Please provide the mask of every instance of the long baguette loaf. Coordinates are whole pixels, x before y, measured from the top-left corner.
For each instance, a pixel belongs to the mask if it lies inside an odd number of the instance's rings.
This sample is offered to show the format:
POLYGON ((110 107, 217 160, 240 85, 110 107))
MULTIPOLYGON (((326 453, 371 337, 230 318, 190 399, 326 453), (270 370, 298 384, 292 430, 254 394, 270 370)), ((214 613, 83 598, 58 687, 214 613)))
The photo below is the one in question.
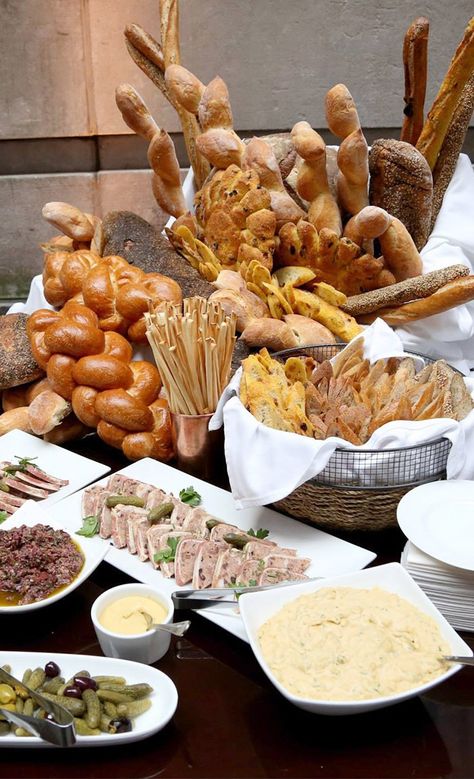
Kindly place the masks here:
POLYGON ((432 230, 442 204, 444 195, 453 175, 467 132, 474 108, 474 72, 463 90, 439 154, 433 173, 433 199, 431 229, 432 230))
POLYGON ((429 23, 425 17, 419 17, 411 24, 406 33, 404 41, 403 52, 405 86, 404 103, 405 101, 404 117, 400 140, 415 145, 423 128, 423 116, 427 79, 427 55, 429 23))
POLYGON ((394 308, 383 308, 373 313, 359 317, 359 322, 363 324, 369 324, 379 317, 392 326, 401 325, 429 317, 466 303, 474 299, 474 275, 470 275, 455 280, 445 285, 428 297, 394 308))
POLYGON ((354 316, 370 313, 382 308, 408 302, 421 298, 426 298, 448 283, 464 276, 468 276, 470 272, 468 267, 458 264, 415 277, 378 289, 349 297, 341 307, 344 311, 354 316))
POLYGON ((431 169, 435 167, 440 150, 445 138, 455 109, 464 88, 474 71, 474 17, 472 17, 467 26, 462 40, 458 46, 442 84, 431 108, 428 114, 416 146, 425 157, 431 169))

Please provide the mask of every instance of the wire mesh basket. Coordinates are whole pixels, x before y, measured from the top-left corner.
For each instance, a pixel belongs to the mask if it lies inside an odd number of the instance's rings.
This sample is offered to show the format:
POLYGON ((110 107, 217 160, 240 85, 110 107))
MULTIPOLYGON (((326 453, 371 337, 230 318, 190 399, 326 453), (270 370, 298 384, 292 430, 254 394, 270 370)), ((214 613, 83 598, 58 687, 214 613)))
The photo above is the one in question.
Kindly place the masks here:
MULTIPOLYGON (((274 505, 278 509, 294 517, 307 520, 322 527, 344 530, 382 530, 396 525, 396 510, 400 500, 406 492, 421 484, 446 478, 446 466, 451 443, 448 439, 440 438, 434 441, 412 446, 380 450, 370 450, 336 449, 324 469, 315 477, 309 480, 274 505)), ((319 362, 333 358, 347 344, 332 344, 288 349, 271 355, 284 362, 288 357, 312 357, 319 362)), ((431 357, 407 351, 406 355, 420 357, 427 363, 435 362, 431 357)))

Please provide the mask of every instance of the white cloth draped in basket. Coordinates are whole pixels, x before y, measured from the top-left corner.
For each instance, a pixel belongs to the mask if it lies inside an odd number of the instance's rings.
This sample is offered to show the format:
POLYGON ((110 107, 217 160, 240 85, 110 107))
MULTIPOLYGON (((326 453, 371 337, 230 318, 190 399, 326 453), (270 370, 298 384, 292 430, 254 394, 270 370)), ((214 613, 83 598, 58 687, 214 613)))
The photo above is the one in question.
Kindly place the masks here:
MULTIPOLYGON (((341 438, 333 437, 321 441, 267 427, 255 419, 243 406, 238 396, 241 368, 234 376, 222 396, 215 414, 210 422, 209 429, 217 429, 224 424, 225 436, 225 453, 232 494, 239 508, 265 505, 282 499, 299 486, 322 471, 336 448, 364 450, 369 449, 381 450, 411 446, 446 437, 452 442, 447 464, 447 478, 474 479, 474 410, 461 422, 449 419, 438 419, 422 421, 395 421, 378 428, 364 446, 356 447, 341 438)), ((403 345, 397 334, 381 320, 377 320, 359 337, 364 339, 364 353, 372 362, 379 358, 403 354, 403 345)), ((419 458, 408 458, 403 472, 399 474, 401 483, 411 483, 419 478, 416 468, 422 468, 419 458)), ((345 474, 349 478, 355 475, 364 483, 364 473, 373 461, 373 456, 367 455, 367 460, 359 463, 357 474, 345 474)), ((466 384, 474 398, 474 379, 465 379, 466 384)), ((393 454, 393 463, 399 462, 399 454, 393 454)), ((424 361, 418 360, 418 369, 424 361)))

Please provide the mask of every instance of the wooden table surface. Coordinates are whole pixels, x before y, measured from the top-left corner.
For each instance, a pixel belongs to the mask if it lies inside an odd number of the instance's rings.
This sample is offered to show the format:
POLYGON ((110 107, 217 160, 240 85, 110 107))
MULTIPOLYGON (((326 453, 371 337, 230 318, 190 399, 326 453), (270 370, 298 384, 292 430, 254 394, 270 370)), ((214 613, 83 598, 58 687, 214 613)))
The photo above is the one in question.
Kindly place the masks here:
MULTIPOLYGON (((304 712, 287 703, 276 691, 260 669, 248 645, 193 612, 189 615, 193 623, 185 639, 173 639, 169 653, 155 665, 173 679, 180 697, 174 718, 162 731, 146 740, 128 745, 69 750, 49 749, 18 750, 3 748, 0 753, 0 777, 68 779, 100 777, 106 779, 150 779, 154 777, 282 777, 336 777, 356 779, 363 777, 410 777, 425 778, 474 776, 474 668, 466 668, 424 696, 372 713, 342 717, 324 717, 304 712)), ((63 600, 27 615, 2 616, 0 625, 2 650, 61 652, 101 655, 90 617, 90 607, 97 596, 110 587, 130 581, 129 577, 104 562, 83 585, 63 600)), ((377 551, 377 564, 399 559, 403 538, 398 530, 377 533, 340 536, 377 551)), ((119 455, 102 445, 94 436, 70 447, 116 469, 128 464, 119 455)), ((474 647, 474 634, 462 634, 469 644, 474 647)))

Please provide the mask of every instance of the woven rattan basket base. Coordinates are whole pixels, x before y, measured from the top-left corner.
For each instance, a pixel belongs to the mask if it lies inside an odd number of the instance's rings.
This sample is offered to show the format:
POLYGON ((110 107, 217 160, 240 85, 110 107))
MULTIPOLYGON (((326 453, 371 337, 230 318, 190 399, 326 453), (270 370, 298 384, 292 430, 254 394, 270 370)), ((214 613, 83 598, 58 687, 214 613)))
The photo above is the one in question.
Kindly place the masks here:
POLYGON ((404 495, 416 486, 415 484, 398 488, 359 490, 321 485, 306 482, 285 498, 273 504, 275 508, 293 517, 306 520, 322 528, 351 531, 380 531, 397 525, 396 511, 399 502, 404 495))

